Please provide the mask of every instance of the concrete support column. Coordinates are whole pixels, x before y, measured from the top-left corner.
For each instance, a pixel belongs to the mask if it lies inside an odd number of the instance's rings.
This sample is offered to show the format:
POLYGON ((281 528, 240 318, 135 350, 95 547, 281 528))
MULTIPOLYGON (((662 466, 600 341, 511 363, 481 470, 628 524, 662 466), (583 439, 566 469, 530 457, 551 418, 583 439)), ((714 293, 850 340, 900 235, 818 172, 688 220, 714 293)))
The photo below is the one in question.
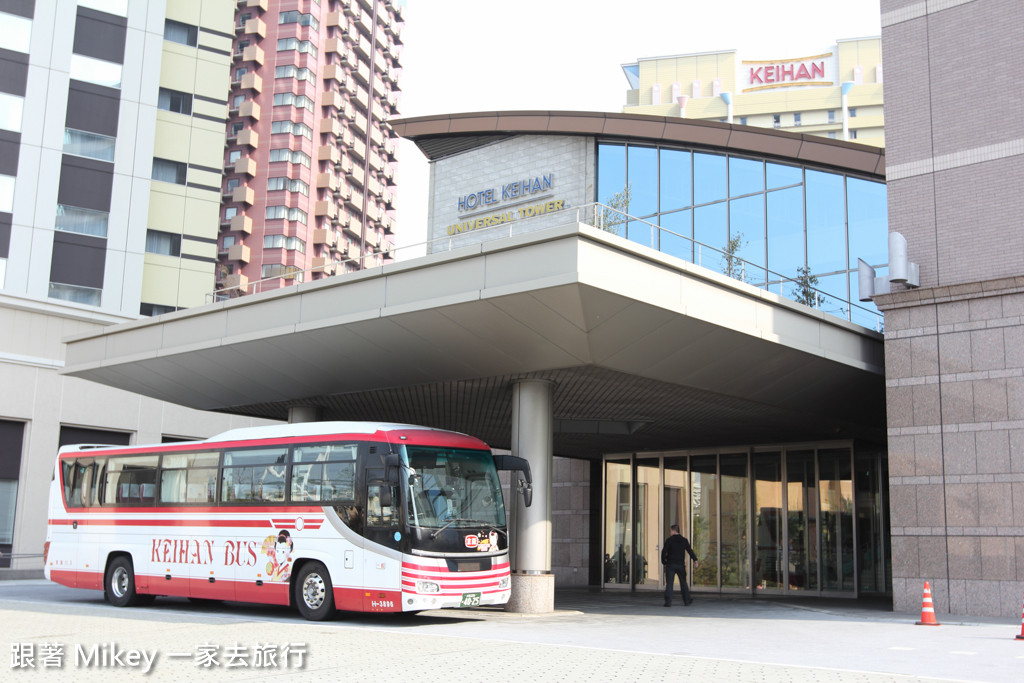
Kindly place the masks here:
POLYGON ((516 496, 513 541, 515 551, 512 580, 512 595, 506 607, 507 611, 530 613, 552 612, 554 607, 554 576, 551 571, 552 529, 551 510, 553 455, 553 422, 552 405, 553 383, 545 380, 523 380, 513 383, 512 436, 512 455, 526 459, 531 466, 533 497, 530 508, 524 507, 522 496, 516 496))
POLYGON ((288 412, 288 423, 294 423, 314 422, 319 420, 319 408, 315 406, 298 405, 289 407, 288 412))

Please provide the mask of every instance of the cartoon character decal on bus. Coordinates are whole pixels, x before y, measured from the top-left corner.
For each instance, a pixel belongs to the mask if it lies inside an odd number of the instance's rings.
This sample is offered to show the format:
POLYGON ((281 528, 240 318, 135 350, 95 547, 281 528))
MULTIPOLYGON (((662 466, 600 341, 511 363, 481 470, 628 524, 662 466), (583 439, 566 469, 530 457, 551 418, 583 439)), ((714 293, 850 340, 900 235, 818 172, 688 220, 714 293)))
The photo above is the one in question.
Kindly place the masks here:
POLYGON ((289 580, 291 567, 293 544, 290 534, 287 530, 281 530, 276 537, 272 535, 265 538, 262 547, 262 551, 269 559, 266 569, 267 579, 273 582, 283 582, 289 580))

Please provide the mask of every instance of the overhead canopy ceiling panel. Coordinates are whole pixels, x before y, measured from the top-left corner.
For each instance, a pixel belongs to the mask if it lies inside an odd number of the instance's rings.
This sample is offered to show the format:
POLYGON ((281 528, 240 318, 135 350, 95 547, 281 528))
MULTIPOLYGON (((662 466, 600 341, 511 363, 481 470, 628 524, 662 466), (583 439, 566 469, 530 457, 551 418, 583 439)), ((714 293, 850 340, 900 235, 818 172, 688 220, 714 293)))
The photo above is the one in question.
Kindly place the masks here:
POLYGON ((498 240, 470 248, 116 326, 69 340, 65 373, 195 408, 286 420, 291 406, 317 406, 323 419, 366 419, 410 422, 471 433, 500 448, 510 445, 512 382, 528 377, 554 381, 555 453, 594 458, 606 452, 843 438, 884 439, 884 390, 881 335, 752 287, 579 224, 573 224, 507 242, 498 240))

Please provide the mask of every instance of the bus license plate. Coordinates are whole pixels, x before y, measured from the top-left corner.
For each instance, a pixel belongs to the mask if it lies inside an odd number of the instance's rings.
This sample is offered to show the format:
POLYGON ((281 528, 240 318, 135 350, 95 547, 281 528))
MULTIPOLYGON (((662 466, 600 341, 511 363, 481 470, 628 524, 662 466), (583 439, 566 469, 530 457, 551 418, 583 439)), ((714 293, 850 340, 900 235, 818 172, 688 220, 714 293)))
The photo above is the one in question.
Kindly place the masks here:
POLYGON ((481 602, 481 593, 464 593, 461 598, 460 607, 470 607, 479 606, 481 602))

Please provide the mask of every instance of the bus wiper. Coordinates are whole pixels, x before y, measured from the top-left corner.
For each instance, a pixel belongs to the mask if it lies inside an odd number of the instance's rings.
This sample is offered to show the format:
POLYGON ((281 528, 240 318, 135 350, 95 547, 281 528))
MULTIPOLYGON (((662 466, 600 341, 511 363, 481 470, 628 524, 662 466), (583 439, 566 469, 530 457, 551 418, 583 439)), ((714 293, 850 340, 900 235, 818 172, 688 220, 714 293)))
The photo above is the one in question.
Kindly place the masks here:
POLYGON ((490 530, 494 530, 504 534, 507 539, 507 532, 504 530, 486 521, 466 518, 450 518, 444 525, 430 534, 431 541, 433 540, 444 530, 452 524, 456 522, 463 522, 480 525, 490 530))

